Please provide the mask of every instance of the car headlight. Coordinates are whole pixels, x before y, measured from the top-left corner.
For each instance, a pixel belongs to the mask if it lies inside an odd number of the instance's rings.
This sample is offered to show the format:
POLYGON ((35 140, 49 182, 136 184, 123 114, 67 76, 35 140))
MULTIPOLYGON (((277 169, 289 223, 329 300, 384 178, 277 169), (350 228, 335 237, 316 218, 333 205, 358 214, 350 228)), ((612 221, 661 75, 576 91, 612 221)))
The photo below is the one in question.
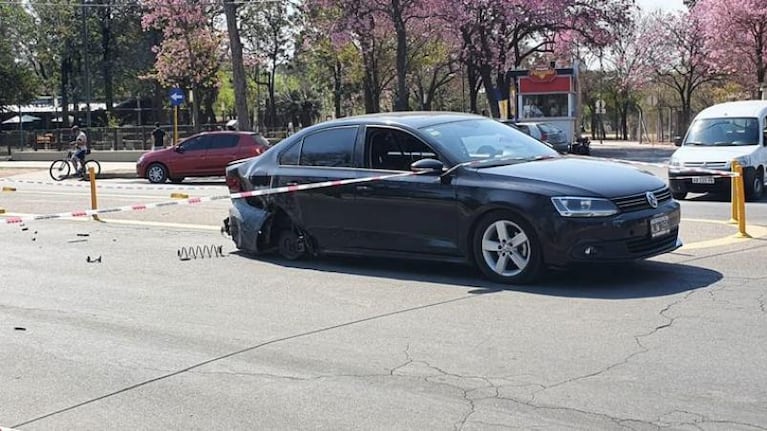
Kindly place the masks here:
POLYGON ((742 157, 738 157, 735 159, 742 167, 750 166, 751 162, 750 157, 748 156, 740 156, 742 157))
POLYGON ((671 158, 669 162, 670 167, 675 168, 679 168, 684 166, 684 165, 681 161, 677 160, 679 159, 671 158))
POLYGON ((609 216, 618 213, 618 209, 610 200, 601 198, 581 197, 552 197, 551 200, 554 206, 561 216, 568 217, 600 217, 609 216))

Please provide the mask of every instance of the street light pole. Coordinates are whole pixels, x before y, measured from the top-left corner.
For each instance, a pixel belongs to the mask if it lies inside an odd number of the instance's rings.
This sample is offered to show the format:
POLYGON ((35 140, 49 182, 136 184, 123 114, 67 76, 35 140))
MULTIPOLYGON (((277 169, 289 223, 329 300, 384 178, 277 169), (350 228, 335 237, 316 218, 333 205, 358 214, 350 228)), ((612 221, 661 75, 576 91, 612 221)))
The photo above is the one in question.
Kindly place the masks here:
POLYGON ((85 92, 86 106, 86 127, 90 127, 91 123, 91 103, 90 75, 89 64, 89 46, 87 32, 87 11, 86 0, 82 0, 82 28, 81 32, 83 47, 84 76, 83 79, 85 92))

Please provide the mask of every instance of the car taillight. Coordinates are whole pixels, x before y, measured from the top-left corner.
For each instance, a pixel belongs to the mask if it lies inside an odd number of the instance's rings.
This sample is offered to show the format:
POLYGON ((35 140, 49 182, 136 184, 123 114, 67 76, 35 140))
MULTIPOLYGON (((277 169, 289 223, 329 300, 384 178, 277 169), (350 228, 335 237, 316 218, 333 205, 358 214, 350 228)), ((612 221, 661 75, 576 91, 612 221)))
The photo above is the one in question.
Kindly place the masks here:
POLYGON ((242 191, 241 188, 241 184, 240 177, 236 175, 231 175, 226 177, 226 183, 228 188, 230 192, 235 193, 242 191))

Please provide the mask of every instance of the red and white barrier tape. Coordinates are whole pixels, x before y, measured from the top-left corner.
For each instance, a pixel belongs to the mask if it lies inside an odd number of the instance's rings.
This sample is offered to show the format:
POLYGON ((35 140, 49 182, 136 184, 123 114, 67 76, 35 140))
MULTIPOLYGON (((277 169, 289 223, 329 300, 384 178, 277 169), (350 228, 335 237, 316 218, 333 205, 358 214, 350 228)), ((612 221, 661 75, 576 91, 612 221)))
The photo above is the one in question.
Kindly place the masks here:
POLYGON ((140 211, 148 209, 181 205, 193 205, 205 202, 228 199, 237 199, 250 197, 284 193, 361 183, 414 175, 418 172, 405 172, 403 173, 370 177, 328 181, 306 184, 292 185, 274 188, 268 188, 257 190, 216 196, 200 197, 154 203, 132 205, 100 209, 96 209, 39 215, 32 215, 24 217, 13 216, 5 218, 5 224, 18 224, 30 221, 85 217, 96 215, 121 212, 140 211))
MULTIPOLYGON (((237 199, 260 196, 339 186, 351 184, 368 182, 392 178, 409 176, 419 174, 415 172, 403 172, 405 173, 341 180, 334 180, 308 184, 292 185, 274 188, 266 188, 252 191, 205 197, 199 197, 155 203, 131 205, 101 209, 84 210, 61 213, 38 215, 32 215, 24 217, 13 216, 5 218, 5 224, 16 224, 29 221, 83 217, 120 212, 139 211, 156 208, 180 205, 192 205, 210 201, 229 199, 237 199)), ((576 156, 580 158, 585 158, 603 161, 611 161, 625 164, 629 164, 668 168, 667 164, 600 158, 585 156, 576 156)), ((697 172, 707 174, 713 177, 737 177, 737 173, 696 168, 688 168, 684 172, 697 172)), ((148 188, 156 190, 156 187, 129 186, 96 186, 104 188, 127 189, 125 190, 148 188)), ((68 186, 74 186, 74 183, 50 183, 39 181, 32 181, 20 180, 24 182, 28 182, 36 184, 50 184, 68 186)), ((457 166, 477 166, 482 164, 483 160, 463 163, 457 166)), ((691 177, 674 177, 678 178, 693 178, 691 177)), ((0 180, 9 180, 6 178, 0 178, 0 180)), ((88 184, 77 185, 83 187, 88 184)))
MULTIPOLYGON (((134 185, 121 185, 103 184, 97 183, 96 187, 100 189, 133 190, 209 190, 210 187, 183 185, 174 186, 158 184, 150 186, 134 185)), ((0 177, 0 182, 10 182, 20 184, 51 185, 60 187, 81 188, 90 188, 89 182, 75 181, 64 181, 60 182, 36 180, 14 179, 15 178, 0 177)), ((222 182, 221 186, 225 186, 222 182)))

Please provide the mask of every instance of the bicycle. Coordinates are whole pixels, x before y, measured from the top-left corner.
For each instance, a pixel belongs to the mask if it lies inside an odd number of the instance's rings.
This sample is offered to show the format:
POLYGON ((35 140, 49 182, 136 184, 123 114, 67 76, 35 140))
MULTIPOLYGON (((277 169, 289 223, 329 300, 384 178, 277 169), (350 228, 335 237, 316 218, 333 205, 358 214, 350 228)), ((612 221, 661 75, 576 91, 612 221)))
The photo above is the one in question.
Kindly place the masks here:
MULTIPOLYGON (((63 159, 54 160, 49 168, 49 172, 52 179, 56 181, 61 181, 67 178, 69 178, 72 171, 80 163, 74 161, 75 157, 75 152, 71 149, 65 158, 63 159)), ((83 175, 87 175, 89 171, 89 168, 93 168, 95 176, 100 175, 101 169, 100 163, 94 159, 85 160, 83 171, 83 175)), ((74 176, 78 175, 76 171, 74 176)))

